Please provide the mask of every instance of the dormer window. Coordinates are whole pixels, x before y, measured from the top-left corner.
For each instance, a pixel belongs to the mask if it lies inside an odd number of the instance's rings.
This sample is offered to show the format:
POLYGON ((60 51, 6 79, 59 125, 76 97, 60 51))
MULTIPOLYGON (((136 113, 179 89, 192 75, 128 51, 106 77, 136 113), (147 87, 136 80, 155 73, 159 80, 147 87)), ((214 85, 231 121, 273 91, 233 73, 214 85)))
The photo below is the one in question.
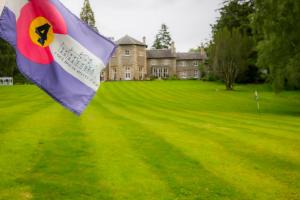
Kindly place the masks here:
POLYGON ((126 49, 128 50, 125 50, 125 56, 130 56, 130 50, 126 49))

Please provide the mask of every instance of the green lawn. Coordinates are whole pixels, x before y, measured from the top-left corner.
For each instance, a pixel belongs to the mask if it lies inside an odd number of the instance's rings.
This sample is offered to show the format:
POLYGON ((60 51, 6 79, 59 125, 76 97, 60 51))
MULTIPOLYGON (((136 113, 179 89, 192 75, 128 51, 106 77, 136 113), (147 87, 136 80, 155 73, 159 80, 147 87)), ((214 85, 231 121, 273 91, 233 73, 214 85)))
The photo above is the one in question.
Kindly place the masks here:
POLYGON ((63 108, 34 86, 0 87, 0 200, 28 200, 32 199, 67 200, 88 199, 107 200, 181 200, 204 199, 256 199, 285 200, 300 199, 300 92, 286 92, 276 95, 266 86, 238 86, 234 92, 227 92, 221 84, 192 81, 156 81, 152 82, 116 82, 104 83, 97 95, 83 115, 78 117, 63 108), (257 114, 253 91, 258 88, 261 98, 261 114, 257 114))

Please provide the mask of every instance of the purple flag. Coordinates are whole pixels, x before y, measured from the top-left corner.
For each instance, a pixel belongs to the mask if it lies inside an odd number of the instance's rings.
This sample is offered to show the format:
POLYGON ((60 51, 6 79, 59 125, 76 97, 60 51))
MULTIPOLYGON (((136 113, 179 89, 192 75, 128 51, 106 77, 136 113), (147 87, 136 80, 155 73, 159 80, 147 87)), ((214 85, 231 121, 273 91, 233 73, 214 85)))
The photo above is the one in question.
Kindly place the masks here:
POLYGON ((61 104, 77 114, 81 114, 100 86, 100 72, 106 66, 116 47, 114 43, 100 35, 79 19, 74 15, 57 0, 0 0, 0 37, 7 41, 15 48, 17 57, 17 65, 22 74, 41 88, 61 104))

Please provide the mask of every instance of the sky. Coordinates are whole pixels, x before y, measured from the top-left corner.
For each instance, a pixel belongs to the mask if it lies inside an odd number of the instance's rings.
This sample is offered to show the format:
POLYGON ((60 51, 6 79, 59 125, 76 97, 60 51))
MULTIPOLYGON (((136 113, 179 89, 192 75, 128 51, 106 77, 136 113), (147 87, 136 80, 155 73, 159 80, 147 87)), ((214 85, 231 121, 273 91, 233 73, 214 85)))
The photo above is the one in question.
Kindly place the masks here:
MULTIPOLYGON (((222 5, 222 0, 90 0, 90 3, 95 14, 96 24, 98 29, 101 34, 107 37, 114 37, 116 40, 126 35, 133 37, 141 42, 144 35, 146 38, 146 42, 150 48, 151 47, 156 35, 160 28, 162 23, 165 23, 169 28, 171 36, 175 43, 178 52, 184 52, 196 47, 210 39, 211 35, 211 30, 210 25, 214 23, 219 16, 218 10, 222 5)), ((61 0, 73 13, 79 16, 83 4, 83 0, 61 0)))

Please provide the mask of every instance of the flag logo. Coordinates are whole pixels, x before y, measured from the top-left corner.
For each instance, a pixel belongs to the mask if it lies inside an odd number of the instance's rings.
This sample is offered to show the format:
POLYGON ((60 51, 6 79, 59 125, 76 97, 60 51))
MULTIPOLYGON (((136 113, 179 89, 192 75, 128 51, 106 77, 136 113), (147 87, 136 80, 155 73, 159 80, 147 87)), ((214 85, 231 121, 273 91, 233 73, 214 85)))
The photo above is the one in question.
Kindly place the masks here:
POLYGON ((53 28, 49 21, 46 18, 42 17, 36 17, 31 23, 29 31, 30 33, 30 37, 33 43, 37 45, 42 47, 46 47, 50 45, 54 38, 54 35, 53 28))

